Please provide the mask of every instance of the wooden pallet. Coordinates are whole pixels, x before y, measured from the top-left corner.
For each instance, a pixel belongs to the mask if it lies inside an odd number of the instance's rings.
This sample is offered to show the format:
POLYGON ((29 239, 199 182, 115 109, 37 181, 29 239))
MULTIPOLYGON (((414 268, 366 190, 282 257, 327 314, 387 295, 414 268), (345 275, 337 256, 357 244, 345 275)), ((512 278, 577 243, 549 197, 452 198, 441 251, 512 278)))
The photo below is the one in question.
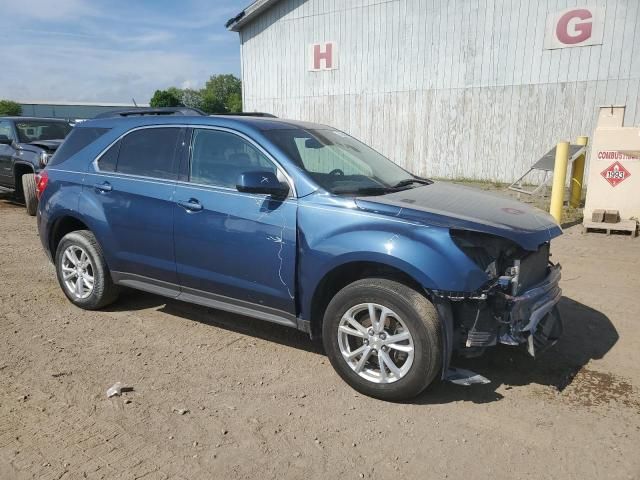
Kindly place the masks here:
POLYGON ((634 239, 637 235, 638 225, 636 220, 622 220, 616 223, 594 222, 585 220, 583 223, 582 233, 586 233, 590 231, 604 231, 608 236, 613 232, 626 232, 630 234, 630 238, 634 239))

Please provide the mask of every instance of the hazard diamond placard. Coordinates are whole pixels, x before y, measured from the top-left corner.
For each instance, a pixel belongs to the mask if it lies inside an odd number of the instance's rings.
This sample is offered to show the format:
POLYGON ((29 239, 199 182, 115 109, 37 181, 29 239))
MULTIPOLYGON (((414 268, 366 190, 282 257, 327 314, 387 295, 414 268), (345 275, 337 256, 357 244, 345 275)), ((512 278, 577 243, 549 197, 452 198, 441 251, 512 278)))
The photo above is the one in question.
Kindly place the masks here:
POLYGON ((617 161, 616 161, 600 173, 605 179, 605 180, 610 183, 612 187, 616 186, 627 178, 632 175, 617 161))

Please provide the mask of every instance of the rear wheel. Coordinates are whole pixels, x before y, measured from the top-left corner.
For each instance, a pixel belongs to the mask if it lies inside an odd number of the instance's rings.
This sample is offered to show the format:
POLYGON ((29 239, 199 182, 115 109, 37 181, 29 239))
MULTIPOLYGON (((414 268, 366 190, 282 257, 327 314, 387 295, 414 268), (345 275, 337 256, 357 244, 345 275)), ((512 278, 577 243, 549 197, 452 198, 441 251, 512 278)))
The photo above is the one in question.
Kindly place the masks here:
POLYGON ((442 348, 441 325, 434 307, 424 295, 401 283, 385 279, 363 279, 343 288, 331 301, 326 311, 323 324, 323 343, 332 365, 343 379, 355 389, 366 395, 386 400, 405 400, 417 396, 435 379, 441 368, 442 348))
POLYGON ((38 201, 36 194, 36 187, 35 174, 29 173, 22 175, 21 179, 23 191, 23 194, 27 212, 31 216, 35 216, 37 211, 38 201))
POLYGON ((115 301, 118 295, 118 287, 113 283, 100 246, 95 237, 90 231, 82 230, 72 232, 64 236, 58 245, 55 260, 57 276, 60 285, 68 299, 76 305, 84 309, 92 310, 101 308, 115 301))

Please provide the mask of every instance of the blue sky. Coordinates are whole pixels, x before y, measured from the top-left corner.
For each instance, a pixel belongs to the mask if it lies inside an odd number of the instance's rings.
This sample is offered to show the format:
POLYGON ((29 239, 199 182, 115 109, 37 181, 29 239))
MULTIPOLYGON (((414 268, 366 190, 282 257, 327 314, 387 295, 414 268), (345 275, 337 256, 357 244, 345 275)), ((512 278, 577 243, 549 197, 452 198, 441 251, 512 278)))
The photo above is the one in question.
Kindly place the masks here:
POLYGON ((247 6, 249 0, 0 0, 0 98, 20 100, 129 102, 133 96, 138 103, 146 103, 156 89, 172 86, 198 88, 214 73, 232 73, 238 76, 240 71, 238 34, 225 30, 223 23, 247 6))

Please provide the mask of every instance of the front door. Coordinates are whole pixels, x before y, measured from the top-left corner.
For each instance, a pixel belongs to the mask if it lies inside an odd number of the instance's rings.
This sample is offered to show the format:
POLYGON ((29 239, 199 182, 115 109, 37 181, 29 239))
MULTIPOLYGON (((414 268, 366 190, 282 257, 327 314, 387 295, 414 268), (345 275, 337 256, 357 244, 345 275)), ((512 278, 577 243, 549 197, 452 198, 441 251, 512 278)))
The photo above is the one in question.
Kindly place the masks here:
POLYGON ((192 135, 188 182, 180 183, 176 186, 174 219, 175 251, 178 276, 184 298, 196 297, 212 299, 211 305, 216 306, 216 302, 235 305, 241 314, 246 309, 262 311, 265 318, 278 321, 278 317, 294 318, 296 231, 297 200, 291 196, 285 199, 275 199, 267 195, 242 193, 236 190, 236 181, 241 172, 273 170, 284 181, 284 176, 266 154, 247 138, 232 132, 218 129, 195 128, 192 135))
MULTIPOLYGON (((13 167, 12 169, 13 156, 15 153, 13 146, 6 144, 0 144, 0 185, 8 187, 14 188, 13 167)), ((15 138, 12 126, 10 122, 5 120, 3 121, 0 120, 0 135, 3 139, 12 140, 15 138)))

